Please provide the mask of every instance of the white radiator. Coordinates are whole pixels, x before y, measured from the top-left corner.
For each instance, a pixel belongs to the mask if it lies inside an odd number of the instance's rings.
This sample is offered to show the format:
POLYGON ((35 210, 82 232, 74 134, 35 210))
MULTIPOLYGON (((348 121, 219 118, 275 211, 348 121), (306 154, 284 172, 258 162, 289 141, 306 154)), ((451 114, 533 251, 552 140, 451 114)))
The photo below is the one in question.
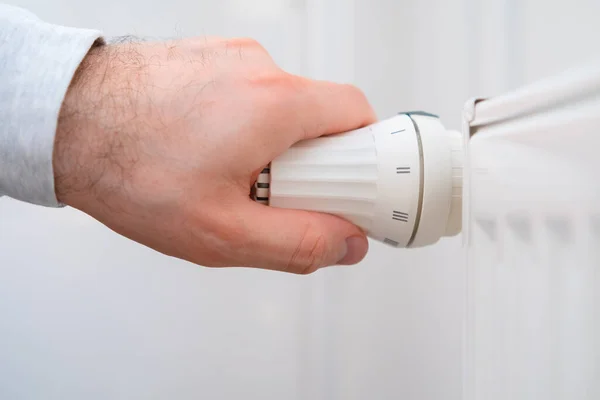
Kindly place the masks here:
POLYGON ((467 159, 465 190, 464 237, 468 253, 466 338, 464 399, 469 400, 544 399, 585 400, 600 399, 600 282, 598 276, 600 265, 600 65, 591 65, 497 98, 470 102, 465 109, 465 124, 467 159))

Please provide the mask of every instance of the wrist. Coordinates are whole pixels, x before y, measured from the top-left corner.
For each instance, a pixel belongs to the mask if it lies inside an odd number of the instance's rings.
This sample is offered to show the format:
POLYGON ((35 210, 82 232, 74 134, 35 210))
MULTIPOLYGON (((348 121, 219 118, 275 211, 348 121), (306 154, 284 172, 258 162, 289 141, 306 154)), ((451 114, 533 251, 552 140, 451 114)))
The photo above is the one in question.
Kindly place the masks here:
POLYGON ((101 164, 103 160, 98 157, 102 145, 99 130, 103 99, 109 79, 109 46, 99 45, 91 49, 77 70, 66 94, 59 115, 53 153, 53 164, 56 198, 62 203, 67 205, 76 206, 80 199, 84 198, 99 179, 105 166, 101 164))

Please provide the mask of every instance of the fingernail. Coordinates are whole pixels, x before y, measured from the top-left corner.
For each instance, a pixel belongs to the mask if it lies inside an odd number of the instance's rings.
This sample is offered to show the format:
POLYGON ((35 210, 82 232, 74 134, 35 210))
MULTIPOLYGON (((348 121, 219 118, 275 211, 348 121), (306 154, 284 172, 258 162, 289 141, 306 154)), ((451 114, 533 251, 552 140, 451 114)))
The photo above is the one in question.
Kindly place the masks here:
POLYGON ((351 265, 356 264, 362 260, 365 256, 368 250, 368 242, 366 238, 361 236, 353 236, 346 239, 347 250, 345 256, 337 263, 340 265, 351 265))

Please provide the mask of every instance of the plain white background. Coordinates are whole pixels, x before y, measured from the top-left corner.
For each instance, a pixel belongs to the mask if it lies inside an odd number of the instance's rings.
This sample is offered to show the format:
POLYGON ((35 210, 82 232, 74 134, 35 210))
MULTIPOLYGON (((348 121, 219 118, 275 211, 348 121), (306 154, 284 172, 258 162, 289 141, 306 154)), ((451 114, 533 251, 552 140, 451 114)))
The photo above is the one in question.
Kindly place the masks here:
MULTIPOLYGON (((367 259, 357 267, 327 269, 307 278, 244 269, 210 270, 168 258, 118 236, 90 218, 71 209, 49 210, 0 199, 0 398, 5 399, 296 399, 367 399, 453 400, 461 398, 464 256, 460 238, 444 240, 431 249, 396 250, 374 243, 367 259)), ((459 128, 462 106, 469 97, 494 95, 591 59, 597 46, 599 5, 596 0, 548 1, 539 0, 482 2, 474 0, 245 0, 199 1, 116 0, 94 1, 55 0, 12 0, 51 22, 103 30, 108 36, 129 34, 157 37, 208 35, 249 36, 259 39, 285 69, 298 74, 356 84, 366 92, 381 118, 408 109, 423 109, 440 114, 448 128, 459 128)))

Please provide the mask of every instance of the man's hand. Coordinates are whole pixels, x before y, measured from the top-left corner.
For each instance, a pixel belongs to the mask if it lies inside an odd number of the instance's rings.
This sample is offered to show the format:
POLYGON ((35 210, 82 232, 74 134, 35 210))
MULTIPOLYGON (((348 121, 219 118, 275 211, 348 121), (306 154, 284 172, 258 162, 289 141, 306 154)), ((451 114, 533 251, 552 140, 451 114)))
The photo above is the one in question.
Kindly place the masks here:
POLYGON ((363 232, 351 223, 331 215, 273 208, 258 204, 249 198, 251 187, 263 167, 297 141, 358 128, 375 121, 375 115, 362 93, 354 87, 310 80, 288 74, 279 69, 265 50, 254 41, 245 39, 228 40, 215 38, 153 43, 107 45, 94 48, 79 69, 69 90, 60 115, 54 153, 56 193, 59 201, 84 211, 117 232, 165 254, 207 266, 246 266, 306 274, 328 265, 358 263, 366 254, 368 243, 363 232))

